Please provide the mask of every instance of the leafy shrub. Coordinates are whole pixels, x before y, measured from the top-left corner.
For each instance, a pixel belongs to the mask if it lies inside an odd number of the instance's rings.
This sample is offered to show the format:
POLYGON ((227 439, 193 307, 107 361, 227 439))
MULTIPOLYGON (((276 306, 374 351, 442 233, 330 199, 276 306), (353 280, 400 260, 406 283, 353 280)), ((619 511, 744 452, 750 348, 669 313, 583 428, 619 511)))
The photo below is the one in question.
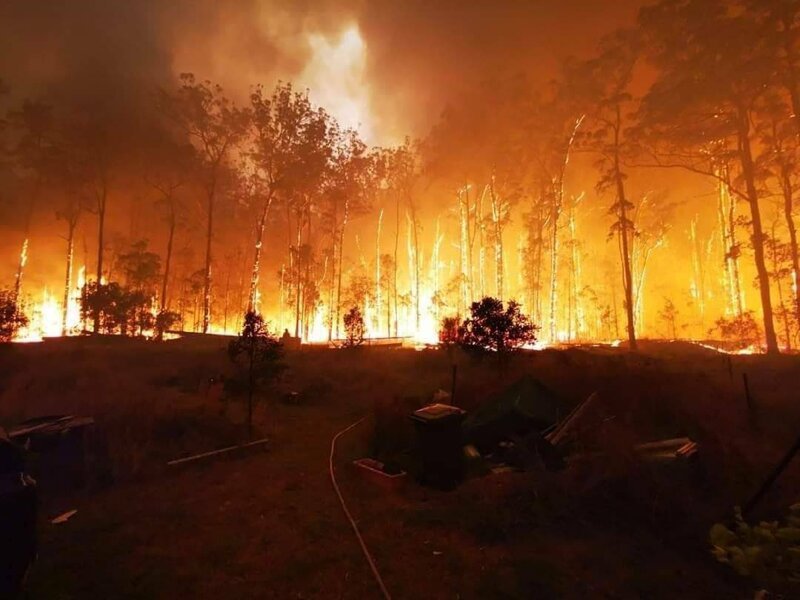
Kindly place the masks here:
POLYGON ((155 318, 154 327, 157 339, 162 341, 164 333, 180 322, 181 317, 179 313, 162 309, 155 318))
POLYGON ((20 329, 24 327, 28 324, 28 319, 24 313, 18 307, 14 293, 7 290, 0 290, 0 342, 7 342, 12 340, 20 329))
POLYGON ((346 336, 345 343, 346 347, 354 347, 363 344, 365 333, 365 322, 359 307, 352 307, 343 317, 346 336))
POLYGON ((753 311, 747 311, 736 317, 728 318, 722 317, 715 322, 715 327, 710 330, 710 333, 718 332, 721 337, 725 340, 734 343, 736 347, 741 349, 758 345, 761 339, 759 327, 754 317, 753 311))
POLYGON ((494 351, 501 355, 518 349, 524 345, 536 342, 536 327, 521 311, 519 304, 513 300, 509 301, 505 308, 501 300, 490 297, 485 297, 479 302, 473 302, 470 309, 471 317, 465 320, 458 330, 458 337, 459 343, 467 348, 488 351, 494 351))
POLYGON ((441 345, 447 348, 451 347, 459 343, 460 339, 459 334, 459 321, 457 317, 444 317, 441 322, 438 337, 441 345))
POLYGON ((753 577, 762 581, 781 582, 800 582, 800 502, 790 507, 788 516, 782 524, 777 521, 765 522, 752 526, 745 522, 738 507, 735 512, 735 521, 733 529, 719 523, 711 527, 710 540, 713 547, 712 552, 718 561, 729 565, 740 575, 753 577))
POLYGON ((141 335, 143 331, 152 329, 155 324, 155 319, 152 314, 152 298, 147 296, 144 292, 127 288, 115 282, 99 285, 93 281, 84 285, 81 296, 81 315, 84 320, 92 321, 97 320, 100 327, 100 332, 111 334, 118 333, 124 335, 141 335))

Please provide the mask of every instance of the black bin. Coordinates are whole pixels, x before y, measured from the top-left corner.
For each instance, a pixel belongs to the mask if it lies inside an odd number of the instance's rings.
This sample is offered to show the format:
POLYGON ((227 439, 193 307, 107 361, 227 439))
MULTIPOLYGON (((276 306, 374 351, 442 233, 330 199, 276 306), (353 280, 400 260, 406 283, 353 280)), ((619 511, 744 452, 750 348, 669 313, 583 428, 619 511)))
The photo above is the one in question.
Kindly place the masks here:
POLYGON ((443 404, 433 404, 414 411, 410 417, 415 427, 415 450, 418 466, 418 480, 421 484, 445 490, 454 488, 463 479, 464 467, 462 444, 461 424, 466 413, 460 408, 443 404))

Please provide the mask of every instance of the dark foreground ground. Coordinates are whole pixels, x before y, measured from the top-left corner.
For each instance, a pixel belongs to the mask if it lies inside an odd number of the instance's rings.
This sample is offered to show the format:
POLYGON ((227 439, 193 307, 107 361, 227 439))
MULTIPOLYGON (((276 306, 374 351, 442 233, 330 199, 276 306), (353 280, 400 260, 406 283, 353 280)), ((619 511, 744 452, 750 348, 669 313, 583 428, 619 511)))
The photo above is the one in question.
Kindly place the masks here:
MULTIPOLYGON (((269 449, 167 469, 166 460, 235 443, 244 437, 242 404, 206 393, 206 379, 230 369, 223 340, 211 338, 155 344, 125 340, 67 340, 0 348, 0 424, 8 425, 30 416, 59 413, 94 415, 107 441, 111 467, 105 483, 77 493, 49 492, 43 480, 40 556, 29 582, 30 598, 378 598, 378 590, 332 489, 328 475, 328 456, 332 435, 365 415, 369 418, 341 439, 336 460, 341 488, 394 598, 751 598, 760 583, 741 578, 712 559, 707 542, 709 526, 743 502, 800 431, 800 358, 725 357, 687 344, 649 344, 635 357, 620 349, 587 348, 522 354, 501 371, 494 362, 433 351, 370 349, 351 351, 309 349, 288 354, 288 369, 277 389, 263 395, 256 412, 257 433, 271 437, 269 449), (374 445, 373 410, 397 397, 428 397, 440 387, 449 391, 452 361, 459 364, 457 403, 468 410, 528 372, 573 402, 597 390, 614 424, 605 432, 608 455, 555 474, 541 470, 497 474, 471 480, 453 492, 430 491, 410 482, 398 491, 387 491, 360 476, 349 463, 374 445), (701 474, 657 469, 629 459, 629 443, 687 434, 701 443, 701 474), (747 372, 758 412, 747 412, 740 373, 747 372), (72 507, 79 512, 63 525, 51 525, 48 518, 72 507), (279 400, 287 390, 302 393, 297 405, 279 400)), ((795 464, 768 496, 756 517, 772 517, 800 497, 800 464, 795 464)))

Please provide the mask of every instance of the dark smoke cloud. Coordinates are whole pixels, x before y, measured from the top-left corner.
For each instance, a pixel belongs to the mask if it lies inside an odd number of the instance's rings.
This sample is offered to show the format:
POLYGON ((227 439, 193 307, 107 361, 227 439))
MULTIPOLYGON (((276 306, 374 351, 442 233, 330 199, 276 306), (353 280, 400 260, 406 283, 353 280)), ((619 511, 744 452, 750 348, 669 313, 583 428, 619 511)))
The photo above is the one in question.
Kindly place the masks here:
POLYGON ((308 34, 333 36, 354 24, 358 26, 367 48, 367 80, 370 86, 371 110, 382 128, 395 139, 408 132, 419 135, 437 116, 446 102, 458 96, 468 86, 492 74, 525 71, 541 79, 553 74, 559 58, 590 52, 601 35, 632 20, 640 0, 601 2, 594 0, 436 0, 336 0, 284 2, 273 0, 238 0, 230 3, 211 0, 78 0, 62 1, 8 0, 0 5, 0 76, 12 86, 13 98, 43 95, 68 101, 105 103, 125 106, 147 97, 141 90, 167 84, 178 72, 189 71, 222 83, 234 96, 242 97, 252 83, 272 84, 275 79, 293 79, 301 74, 310 56, 308 34))

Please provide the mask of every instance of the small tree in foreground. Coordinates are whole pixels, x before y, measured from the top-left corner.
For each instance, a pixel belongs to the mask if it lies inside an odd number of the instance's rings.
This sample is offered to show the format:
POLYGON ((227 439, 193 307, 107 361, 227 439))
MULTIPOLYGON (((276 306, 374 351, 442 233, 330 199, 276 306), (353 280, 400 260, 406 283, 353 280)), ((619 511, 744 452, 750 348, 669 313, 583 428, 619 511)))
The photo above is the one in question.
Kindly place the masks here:
POLYGON ((501 356, 536 341, 536 332, 538 328, 521 312, 519 303, 510 300, 505 308, 501 300, 490 297, 484 297, 481 301, 472 303, 470 309, 471 317, 465 320, 458 330, 459 343, 467 348, 488 351, 495 351, 501 356))
POLYGON ((345 342, 345 346, 350 347, 355 347, 363 344, 365 333, 365 323, 362 313, 358 307, 352 307, 343 317, 345 331, 346 337, 345 342))
POLYGON ((248 438, 252 436, 252 415, 253 395, 258 385, 271 381, 285 369, 285 365, 281 361, 283 350, 282 345, 270 332, 262 316, 252 311, 248 311, 245 315, 243 329, 240 335, 230 342, 228 350, 231 361, 241 369, 243 377, 246 381, 247 399, 247 420, 248 438))
POLYGON ((0 342, 9 342, 14 338, 19 330, 28 325, 28 318, 19 310, 14 293, 8 290, 0 290, 0 342))

